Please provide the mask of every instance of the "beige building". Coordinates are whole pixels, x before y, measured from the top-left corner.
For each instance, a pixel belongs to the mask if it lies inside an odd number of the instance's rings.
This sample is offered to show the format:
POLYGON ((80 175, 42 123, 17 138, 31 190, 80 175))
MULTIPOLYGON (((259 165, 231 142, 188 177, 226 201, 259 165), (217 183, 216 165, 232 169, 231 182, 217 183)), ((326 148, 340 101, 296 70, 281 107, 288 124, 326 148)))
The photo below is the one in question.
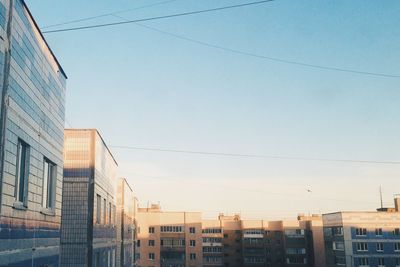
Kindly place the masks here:
POLYGON ((163 212, 157 204, 147 208, 139 208, 137 213, 138 231, 138 251, 140 255, 138 261, 138 266, 147 267, 157 266, 180 267, 202 266, 207 267, 226 267, 259 266, 282 267, 290 266, 305 267, 325 267, 325 255, 322 221, 321 216, 299 216, 297 220, 287 221, 242 220, 239 215, 227 216, 220 214, 217 220, 202 220, 200 212, 163 212))
POLYGON ((147 267, 154 266, 169 267, 202 266, 202 258, 201 213, 197 212, 165 212, 161 210, 159 205, 153 205, 149 208, 139 208, 137 213, 138 229, 137 233, 138 239, 138 266, 147 267))

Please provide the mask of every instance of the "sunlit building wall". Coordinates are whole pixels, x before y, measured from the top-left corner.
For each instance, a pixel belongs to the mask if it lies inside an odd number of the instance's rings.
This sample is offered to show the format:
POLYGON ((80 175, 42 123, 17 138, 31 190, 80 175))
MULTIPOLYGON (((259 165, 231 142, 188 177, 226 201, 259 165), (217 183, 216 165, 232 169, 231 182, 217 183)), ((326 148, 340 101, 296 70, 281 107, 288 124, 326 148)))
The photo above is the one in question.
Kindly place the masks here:
POLYGON ((66 129, 65 134, 64 169, 61 235, 61 266, 115 266, 117 245, 116 198, 116 191, 117 181, 116 174, 117 164, 97 130, 91 129, 66 129))
POLYGON ((0 266, 58 266, 61 211, 63 158, 66 76, 43 37, 24 1, 20 0, 0 0, 0 168, 0 266))
POLYGON ((370 211, 336 212, 323 215, 324 233, 327 267, 339 266, 354 267, 400 267, 400 215, 399 208, 400 198, 396 198, 395 203, 395 208, 378 209, 381 211, 370 211))
POLYGON ((139 208, 137 216, 138 222, 138 266, 183 267, 202 266, 202 254, 201 213, 197 212, 163 212, 158 205, 153 205, 148 208, 139 208))

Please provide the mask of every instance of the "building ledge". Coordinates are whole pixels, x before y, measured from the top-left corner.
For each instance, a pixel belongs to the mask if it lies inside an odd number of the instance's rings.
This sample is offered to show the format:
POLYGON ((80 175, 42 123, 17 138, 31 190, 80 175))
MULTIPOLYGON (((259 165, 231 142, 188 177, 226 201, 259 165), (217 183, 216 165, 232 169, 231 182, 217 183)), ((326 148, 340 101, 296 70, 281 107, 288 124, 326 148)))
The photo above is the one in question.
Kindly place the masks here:
POLYGON ((27 210, 27 207, 25 206, 24 205, 22 202, 14 202, 12 208, 13 206, 13 209, 21 210, 23 211, 27 210))
POLYGON ((55 212, 54 209, 46 208, 42 208, 40 211, 40 213, 48 216, 55 216, 55 212))

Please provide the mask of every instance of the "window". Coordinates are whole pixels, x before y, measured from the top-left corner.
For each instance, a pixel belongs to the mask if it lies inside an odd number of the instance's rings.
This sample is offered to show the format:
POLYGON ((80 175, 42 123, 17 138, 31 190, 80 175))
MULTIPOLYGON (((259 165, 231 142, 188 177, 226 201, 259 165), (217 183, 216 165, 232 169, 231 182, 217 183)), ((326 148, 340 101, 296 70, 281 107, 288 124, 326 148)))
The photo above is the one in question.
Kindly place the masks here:
POLYGON ((190 240, 190 247, 195 247, 196 245, 196 241, 194 240, 190 240))
POLYGON ((306 249, 304 248, 287 248, 286 250, 286 254, 299 255, 307 254, 306 253, 306 249))
POLYGON ((395 266, 398 267, 400 266, 400 258, 395 258, 395 266))
POLYGON ((153 227, 149 227, 149 233, 155 233, 155 228, 153 227))
POLYGON ((396 252, 400 252, 400 243, 394 243, 394 249, 396 252))
POLYGON ((302 229, 288 229, 284 231, 286 236, 289 237, 303 237, 305 233, 306 232, 302 229))
POLYGON ((137 247, 140 247, 140 240, 137 240, 137 247))
POLYGON ((27 196, 28 192, 27 187, 28 187, 29 165, 29 145, 22 141, 23 140, 18 140, 17 163, 16 162, 17 169, 16 173, 17 177, 17 179, 15 195, 17 201, 22 203, 26 208, 27 204, 27 196))
POLYGON ((193 234, 196 232, 195 229, 195 227, 190 227, 189 230, 190 233, 193 234))
POLYGON ((338 265, 344 265, 345 267, 346 263, 346 260, 344 256, 335 256, 334 261, 335 264, 338 265))
POLYGON ((148 240, 148 246, 155 246, 155 240, 148 240))
POLYGON ((399 236, 400 234, 400 229, 399 228, 395 228, 393 231, 393 234, 397 236, 399 236))
POLYGON ((117 206, 113 205, 113 213, 112 217, 113 225, 116 225, 116 207, 117 206))
POLYGON ((305 264, 307 263, 307 259, 302 257, 287 257, 286 260, 287 263, 290 264, 305 264))
POLYGON ((112 217, 112 205, 110 201, 109 204, 109 214, 108 215, 109 219, 108 224, 111 224, 109 225, 113 224, 112 217))
POLYGON ((202 232, 203 233, 209 233, 213 234, 222 233, 222 229, 220 228, 205 228, 207 229, 203 229, 202 232))
POLYGON ((50 208, 50 209, 54 208, 55 200, 56 177, 56 165, 50 161, 46 158, 44 158, 43 180, 42 200, 42 204, 44 208, 50 208))
POLYGON ((163 247, 184 247, 185 245, 185 239, 169 238, 162 238, 160 241, 160 245, 163 247))
POLYGON ((334 227, 333 229, 332 227, 333 235, 338 236, 342 236, 343 234, 343 227, 334 227))
POLYGON ((378 266, 385 266, 385 258, 378 258, 378 266))
POLYGON ((222 239, 217 237, 203 237, 203 243, 221 243, 222 241, 222 239))
POLYGON ((382 236, 383 234, 382 228, 378 228, 376 229, 375 230, 375 235, 378 236, 382 236))
POLYGON ((379 252, 383 252, 384 250, 383 243, 378 243, 376 244, 377 248, 378 253, 379 252))
POLYGON ((356 228, 356 235, 359 236, 366 236, 367 231, 366 228, 356 228))
POLYGON ((190 253, 190 260, 196 260, 196 254, 194 253, 190 253))
MULTIPOLYGON (((222 247, 218 246, 213 246, 209 247, 203 247, 203 253, 222 253, 222 247)), ((235 251, 238 253, 241 251, 235 251)))
POLYGON ((99 267, 100 265, 100 253, 98 252, 95 253, 95 258, 94 267, 99 267))
POLYGON ((99 224, 100 224, 101 220, 101 197, 98 193, 97 195, 97 199, 96 204, 97 204, 96 215, 96 223, 99 224))
POLYGON ((172 232, 179 233, 183 232, 183 227, 181 226, 161 226, 160 230, 162 231, 160 232, 172 232))
POLYGON ((334 241, 333 244, 333 250, 338 250, 343 251, 344 249, 344 242, 336 241, 334 241))
POLYGON ((259 229, 247 229, 249 230, 244 230, 244 234, 253 235, 263 235, 263 231, 259 229))
POLYGON ((103 224, 106 224, 106 218, 107 204, 106 204, 107 202, 105 198, 103 201, 104 202, 103 209, 103 224))
POLYGON ((357 251, 368 251, 368 244, 363 242, 361 243, 357 243, 357 251))
POLYGON ((366 258, 362 257, 364 258, 358 258, 358 265, 361 266, 369 266, 369 260, 370 259, 366 258))
POLYGON ((155 254, 153 253, 149 253, 149 260, 154 260, 155 258, 155 254))

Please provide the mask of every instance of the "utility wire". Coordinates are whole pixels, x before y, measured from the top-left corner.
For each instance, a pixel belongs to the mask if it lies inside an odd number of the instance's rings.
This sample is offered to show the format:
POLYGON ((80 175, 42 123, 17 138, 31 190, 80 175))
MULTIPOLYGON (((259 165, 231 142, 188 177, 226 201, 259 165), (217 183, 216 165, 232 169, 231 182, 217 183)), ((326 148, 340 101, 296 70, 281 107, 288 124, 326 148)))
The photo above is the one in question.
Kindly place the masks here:
MULTIPOLYGON (((166 35, 171 36, 175 38, 193 43, 204 46, 228 52, 245 56, 267 60, 287 64, 317 69, 342 72, 357 74, 389 78, 400 78, 400 75, 382 73, 362 71, 359 70, 343 68, 312 64, 296 61, 262 55, 249 52, 241 50, 229 48, 198 40, 181 35, 165 31, 152 27, 138 23, 135 23, 135 25, 157 32, 166 35)), ((123 17, 119 16, 114 16, 119 18, 124 19, 123 17)))
MULTIPOLYGON (((232 53, 257 58, 264 59, 281 63, 289 64, 294 65, 325 70, 345 72, 366 75, 378 76, 382 77, 391 78, 400 78, 400 75, 394 75, 382 73, 378 73, 362 71, 350 69, 341 68, 326 66, 321 65, 311 64, 279 58, 266 56, 244 51, 243 50, 233 49, 225 47, 202 41, 191 38, 173 33, 161 30, 157 28, 148 26, 140 23, 135 23, 135 25, 166 35, 171 36, 175 38, 193 43, 204 46, 232 53)), ((113 14, 113 16, 121 19, 126 21, 130 21, 125 18, 118 15, 113 14)))
POLYGON ((222 156, 229 157, 248 158, 270 159, 283 160, 288 160, 311 161, 336 162, 341 163, 350 163, 373 164, 383 164, 400 165, 400 161, 387 161, 365 160, 339 159, 327 158, 298 157, 290 156, 280 156, 270 155, 250 154, 232 153, 214 152, 200 151, 186 150, 170 149, 156 148, 140 147, 132 146, 126 146, 112 145, 108 147, 119 149, 134 150, 140 150, 158 152, 176 153, 196 155, 213 156, 222 156))
MULTIPOLYGON (((51 25, 43 28, 42 29, 54 26, 67 24, 91 19, 106 16, 114 16, 123 20, 124 21, 119 22, 71 28, 57 29, 55 30, 43 31, 43 33, 54 33, 59 32, 81 30, 86 29, 103 27, 123 24, 134 23, 138 26, 163 34, 171 36, 178 39, 194 43, 200 45, 236 54, 256 58, 272 61, 280 63, 294 65, 316 69, 334 71, 357 74, 388 78, 400 78, 400 75, 383 73, 363 71, 359 70, 313 64, 297 61, 274 57, 253 53, 237 49, 229 48, 183 36, 138 23, 139 22, 189 15, 226 9, 258 4, 272 1, 274 0, 267 0, 236 5, 204 10, 183 13, 142 19, 132 20, 116 15, 117 14, 127 11, 127 10, 120 11, 101 15, 58 24, 51 25)), ((168 1, 153 4, 152 6, 169 2, 172 0, 168 1)), ((148 6, 138 7, 141 8, 148 6)))
POLYGON ((82 18, 63 22, 55 24, 47 25, 41 28, 41 29, 45 29, 60 26, 72 24, 91 20, 103 17, 111 16, 113 15, 125 13, 137 10, 156 6, 166 4, 177 1, 178 0, 170 0, 166 1, 158 2, 151 4, 145 5, 133 8, 121 10, 110 13, 106 13, 90 17, 82 18))
POLYGON ((261 4, 274 1, 275 0, 262 0, 264 1, 259 1, 240 4, 220 7, 216 8, 207 9, 192 11, 167 15, 152 17, 139 19, 126 21, 110 23, 92 25, 86 26, 66 28, 51 30, 41 32, 43 33, 52 33, 73 31, 96 28, 113 26, 117 25, 128 24, 132 23, 148 21, 178 17, 198 14, 219 11, 229 9, 242 7, 261 4))

